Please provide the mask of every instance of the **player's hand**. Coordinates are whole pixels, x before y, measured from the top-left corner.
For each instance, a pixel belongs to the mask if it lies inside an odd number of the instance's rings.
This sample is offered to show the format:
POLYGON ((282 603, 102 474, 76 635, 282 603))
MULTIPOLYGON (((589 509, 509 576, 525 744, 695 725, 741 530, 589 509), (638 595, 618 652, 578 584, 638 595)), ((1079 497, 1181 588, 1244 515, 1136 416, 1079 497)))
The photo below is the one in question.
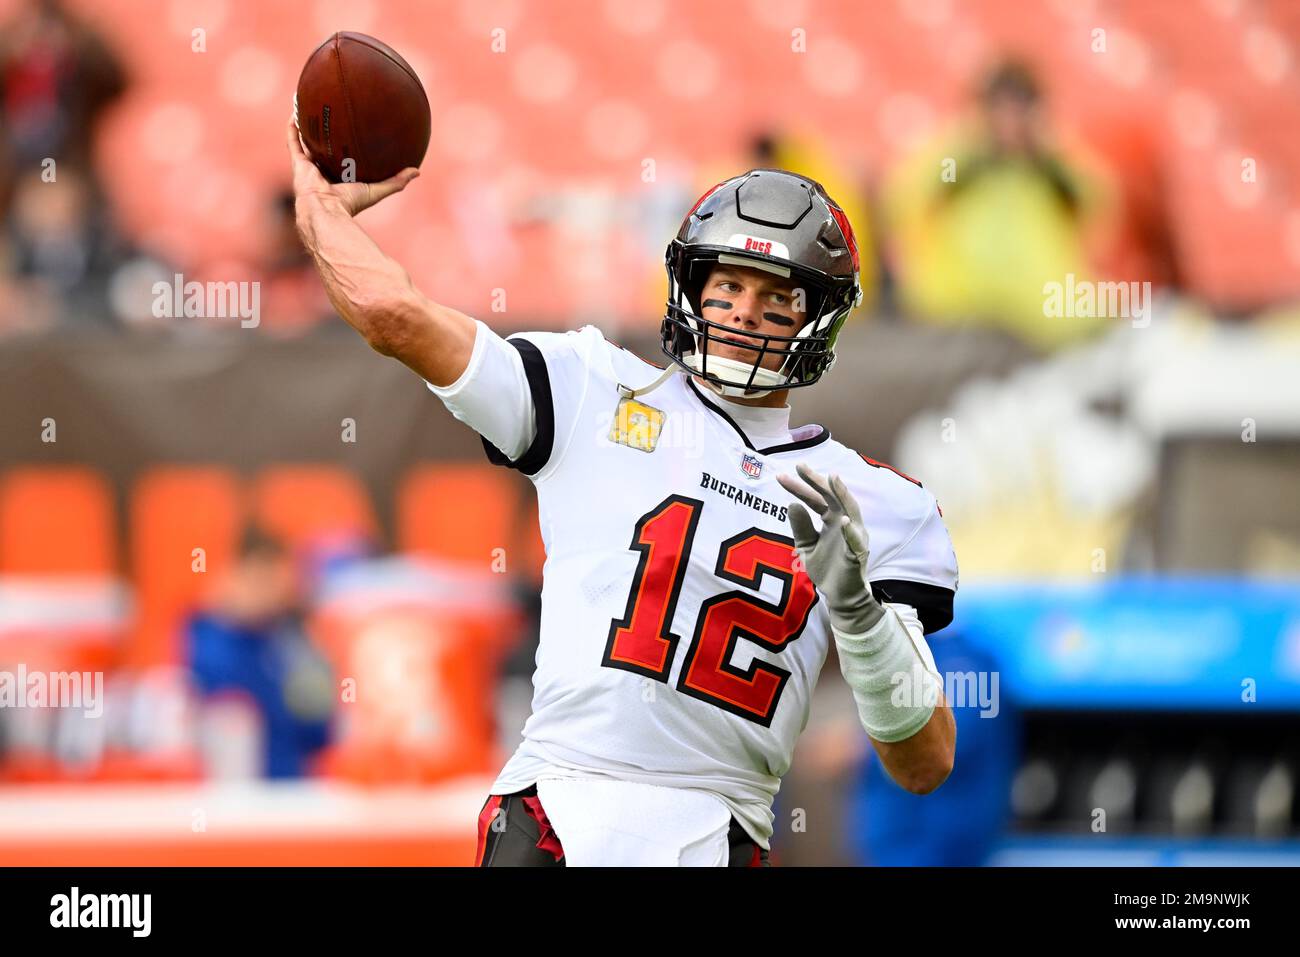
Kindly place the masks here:
POLYGON ((839 631, 850 634, 860 634, 871 629, 884 614, 884 608, 874 599, 867 578, 869 540, 858 504, 841 479, 834 474, 827 479, 802 463, 796 466, 799 478, 779 473, 776 480, 790 493, 818 514, 822 521, 821 530, 817 530, 809 513, 799 502, 789 503, 788 514, 798 555, 805 571, 826 600, 832 622, 839 631))
POLYGON ((297 125, 292 115, 287 122, 286 137, 292 165, 293 189, 298 202, 306 198, 317 199, 340 208, 352 217, 390 195, 402 191, 419 173, 418 169, 409 167, 390 178, 378 183, 330 183, 311 160, 301 141, 297 125))

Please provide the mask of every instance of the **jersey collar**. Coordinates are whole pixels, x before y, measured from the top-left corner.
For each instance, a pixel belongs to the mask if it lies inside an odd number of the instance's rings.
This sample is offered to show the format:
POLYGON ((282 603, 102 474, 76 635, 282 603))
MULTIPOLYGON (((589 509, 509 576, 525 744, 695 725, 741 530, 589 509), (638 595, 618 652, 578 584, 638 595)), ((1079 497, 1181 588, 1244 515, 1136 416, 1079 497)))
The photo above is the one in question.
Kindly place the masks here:
POLYGON ((759 449, 755 447, 739 423, 723 408, 704 394, 689 375, 684 375, 686 385, 699 401, 725 421, 737 434, 748 449, 761 454, 768 455, 805 449, 822 443, 830 438, 830 432, 820 425, 801 426, 795 433, 806 433, 811 430, 812 434, 784 443, 759 449))

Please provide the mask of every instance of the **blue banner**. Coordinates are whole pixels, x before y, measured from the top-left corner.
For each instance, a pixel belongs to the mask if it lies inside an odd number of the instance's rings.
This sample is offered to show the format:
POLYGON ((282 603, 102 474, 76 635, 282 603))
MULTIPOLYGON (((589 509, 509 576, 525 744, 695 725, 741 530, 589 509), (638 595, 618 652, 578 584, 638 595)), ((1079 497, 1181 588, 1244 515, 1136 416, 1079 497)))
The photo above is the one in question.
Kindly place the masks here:
POLYGON ((1300 710, 1300 583, 1213 579, 1126 578, 1097 585, 1027 584, 967 587, 959 592, 954 626, 972 643, 987 650, 999 663, 1003 690, 1025 707, 1086 708, 1300 710))

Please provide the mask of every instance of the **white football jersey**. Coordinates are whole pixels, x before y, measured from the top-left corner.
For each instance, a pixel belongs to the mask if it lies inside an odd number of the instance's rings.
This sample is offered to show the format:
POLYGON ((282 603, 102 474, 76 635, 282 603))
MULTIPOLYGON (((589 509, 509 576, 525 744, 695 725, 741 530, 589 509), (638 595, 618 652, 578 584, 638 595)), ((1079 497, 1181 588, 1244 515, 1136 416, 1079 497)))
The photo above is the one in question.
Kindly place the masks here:
POLYGON ((533 701, 522 742, 491 789, 499 795, 527 788, 552 769, 706 791, 723 801, 761 847, 769 847, 775 795, 808 717, 811 695, 832 641, 824 605, 805 573, 793 570, 793 545, 786 509, 792 498, 775 479, 802 461, 821 474, 839 473, 860 504, 870 539, 869 577, 879 599, 913 606, 928 633, 949 623, 958 578, 955 556, 934 497, 913 480, 856 454, 816 425, 798 427, 783 444, 754 448, 717 396, 683 373, 621 406, 620 385, 642 388, 662 372, 588 326, 576 332, 516 334, 508 340, 522 356, 536 415, 534 441, 514 462, 484 439, 490 460, 524 470, 536 485, 546 555, 533 701))

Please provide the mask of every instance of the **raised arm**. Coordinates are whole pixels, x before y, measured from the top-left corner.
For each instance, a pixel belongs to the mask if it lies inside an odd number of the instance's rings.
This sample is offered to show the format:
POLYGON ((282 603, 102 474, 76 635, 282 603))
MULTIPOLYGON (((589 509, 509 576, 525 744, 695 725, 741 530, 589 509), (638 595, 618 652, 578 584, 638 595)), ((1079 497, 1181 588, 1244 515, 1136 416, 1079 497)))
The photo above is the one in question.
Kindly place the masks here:
POLYGON ((401 361, 428 382, 439 387, 452 385, 468 367, 476 336, 476 322, 468 316, 431 300, 415 287, 403 266, 383 252, 354 220, 356 214, 392 194, 403 190, 419 173, 412 167, 381 183, 329 183, 311 161, 301 143, 295 123, 289 119, 286 132, 293 170, 297 228, 304 245, 314 260, 332 305, 375 351, 401 361))

